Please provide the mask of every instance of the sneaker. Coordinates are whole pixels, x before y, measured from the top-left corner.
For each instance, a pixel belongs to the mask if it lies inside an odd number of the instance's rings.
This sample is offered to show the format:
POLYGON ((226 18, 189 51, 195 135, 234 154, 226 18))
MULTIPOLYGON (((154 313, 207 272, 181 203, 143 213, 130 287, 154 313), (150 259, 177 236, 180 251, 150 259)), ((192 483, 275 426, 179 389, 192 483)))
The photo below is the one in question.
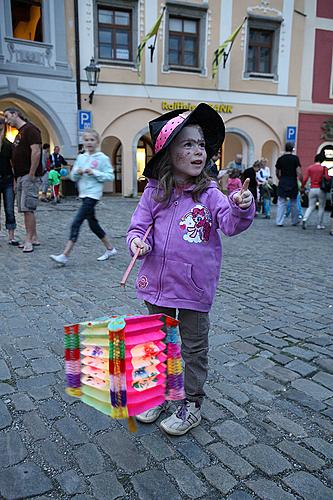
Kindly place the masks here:
POLYGON ((114 248, 111 250, 106 250, 104 254, 96 259, 99 261, 103 261, 107 260, 111 257, 116 255, 117 254, 117 250, 114 248))
POLYGON ((306 230, 306 222, 304 219, 302 222, 302 229, 305 230, 306 230))
POLYGON ((58 255, 50 255, 50 258, 59 264, 63 265, 63 266, 67 264, 69 258, 62 254, 58 255))
POLYGON ((167 410, 168 406, 166 403, 162 403, 164 404, 159 405, 148 410, 140 414, 136 415, 136 419, 141 422, 144 423, 152 423, 157 420, 161 413, 167 410))
POLYGON ((199 425, 201 421, 201 413, 199 404, 194 402, 185 401, 185 402, 178 406, 177 410, 169 417, 161 421, 160 428, 168 434, 173 435, 182 435, 186 434, 189 430, 199 425))
POLYGON ((317 227, 317 229, 322 230, 320 229, 325 229, 325 226, 320 224, 318 224, 317 227))

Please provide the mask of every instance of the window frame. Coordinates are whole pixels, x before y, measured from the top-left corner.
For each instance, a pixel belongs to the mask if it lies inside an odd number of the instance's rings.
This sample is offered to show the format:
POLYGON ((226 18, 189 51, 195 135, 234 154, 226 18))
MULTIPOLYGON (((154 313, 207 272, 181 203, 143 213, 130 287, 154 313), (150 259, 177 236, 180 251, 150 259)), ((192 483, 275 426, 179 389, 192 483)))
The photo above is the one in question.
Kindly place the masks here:
POLYGON ((13 27, 12 10, 12 2, 12 0, 5 1, 5 19, 6 31, 7 35, 15 40, 34 45, 38 45, 42 46, 49 43, 51 38, 50 33, 50 25, 49 21, 50 17, 50 8, 49 3, 44 0, 40 0, 42 21, 41 20, 42 28, 42 36, 43 40, 39 41, 24 39, 14 37, 13 27), (6 14, 7 11, 9 15, 6 14))
POLYGON ((247 79, 258 79, 278 82, 278 65, 279 51, 280 31, 282 20, 274 20, 263 18, 249 18, 247 25, 246 42, 246 46, 244 64, 244 72, 243 77, 247 79), (269 31, 272 33, 272 39, 270 55, 271 61, 271 71, 268 73, 257 71, 249 71, 249 58, 250 36, 251 30, 266 32, 269 31))
POLYGON ((95 45, 95 60, 99 63, 107 66, 128 67, 132 68, 135 67, 136 47, 136 42, 138 39, 138 0, 103 0, 99 1, 95 1, 94 19, 95 33, 94 39, 95 45), (128 60, 102 58, 99 54, 99 28, 100 26, 98 13, 100 9, 111 10, 117 10, 130 12, 131 20, 131 26, 129 30, 130 46, 129 45, 130 55, 130 59, 128 60))
POLYGON ((181 5, 171 2, 166 2, 165 27, 164 54, 163 72, 175 72, 201 74, 203 75, 207 73, 207 70, 205 66, 207 42, 207 32, 206 28, 207 24, 208 5, 181 5), (170 64, 169 59, 169 34, 170 18, 180 18, 183 20, 193 20, 197 22, 197 37, 196 46, 197 50, 196 54, 197 60, 197 66, 186 66, 170 64))
MULTIPOLYGON (((181 64, 177 64, 169 63, 171 68, 175 68, 182 67, 192 69, 197 69, 199 60, 199 40, 200 20, 187 17, 179 17, 169 16, 169 26, 170 24, 170 19, 176 19, 181 20, 183 26, 185 21, 191 21, 195 22, 196 30, 194 34, 185 32, 183 28, 181 32, 168 30, 168 36, 170 41, 171 36, 179 38, 181 43, 180 58, 181 56, 181 64), (187 36, 194 39, 195 45, 195 50, 194 54, 195 56, 195 65, 187 65, 184 63, 185 51, 185 39, 187 36)), ((170 58, 170 46, 168 46, 168 58, 170 58)))

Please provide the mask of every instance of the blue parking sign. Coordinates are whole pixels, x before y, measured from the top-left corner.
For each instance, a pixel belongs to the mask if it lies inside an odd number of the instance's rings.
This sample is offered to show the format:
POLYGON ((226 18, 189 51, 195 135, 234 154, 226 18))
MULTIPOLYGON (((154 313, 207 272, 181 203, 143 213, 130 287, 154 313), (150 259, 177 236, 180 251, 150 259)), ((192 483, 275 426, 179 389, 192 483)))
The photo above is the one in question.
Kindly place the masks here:
POLYGON ((78 113, 78 127, 79 131, 84 131, 85 129, 92 128, 92 113, 91 111, 79 110, 78 113))
POLYGON ((296 126, 287 126, 286 133, 286 141, 289 142, 296 142, 296 126))

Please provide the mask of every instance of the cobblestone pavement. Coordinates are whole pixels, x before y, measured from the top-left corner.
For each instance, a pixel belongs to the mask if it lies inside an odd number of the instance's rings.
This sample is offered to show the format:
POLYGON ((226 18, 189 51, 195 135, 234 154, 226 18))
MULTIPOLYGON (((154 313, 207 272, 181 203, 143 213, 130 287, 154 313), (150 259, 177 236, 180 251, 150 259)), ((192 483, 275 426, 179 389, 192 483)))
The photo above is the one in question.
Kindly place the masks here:
POLYGON ((106 197, 98 207, 99 219, 110 230, 119 253, 113 261, 97 262, 95 258, 104 252, 94 236, 85 227, 67 268, 59 268, 49 260, 49 253, 59 253, 68 234, 69 223, 79 202, 70 198, 59 206, 41 205, 38 215, 42 245, 31 254, 22 254, 19 249, 8 246, 4 237, 0 237, 0 497, 8 499, 29 498, 78 499, 186 499, 190 498, 244 500, 252 498, 275 500, 299 499, 320 500, 333 499, 333 342, 332 239, 327 231, 317 231, 312 225, 305 231, 298 227, 275 228, 273 220, 258 219, 247 233, 224 241, 225 260, 218 292, 211 316, 210 371, 202 424, 185 437, 171 438, 162 433, 156 424, 140 425, 137 434, 130 434, 125 424, 112 420, 64 394, 63 325, 112 313, 144 313, 145 309, 135 298, 133 287, 134 273, 125 291, 117 285, 129 260, 123 236, 137 201, 106 197))

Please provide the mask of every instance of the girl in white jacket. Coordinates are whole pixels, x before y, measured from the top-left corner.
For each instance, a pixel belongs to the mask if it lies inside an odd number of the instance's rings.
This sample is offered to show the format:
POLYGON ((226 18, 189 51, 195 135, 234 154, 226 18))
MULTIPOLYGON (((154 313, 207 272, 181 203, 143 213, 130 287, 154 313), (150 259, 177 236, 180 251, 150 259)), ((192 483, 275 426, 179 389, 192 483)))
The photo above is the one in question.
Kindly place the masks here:
POLYGON ((78 239, 80 228, 85 219, 88 221, 89 226, 92 231, 102 242, 106 249, 105 253, 96 260, 102 261, 106 260, 115 255, 117 252, 108 239, 105 232, 99 224, 95 214, 95 207, 102 196, 103 192, 103 183, 107 181, 114 181, 114 176, 113 169, 109 159, 104 153, 96 151, 100 141, 98 133, 94 129, 89 129, 84 132, 83 136, 84 154, 79 154, 77 158, 69 177, 78 184, 79 196, 82 200, 82 204, 75 217, 72 223, 70 233, 70 237, 62 254, 58 255, 50 255, 50 258, 61 265, 66 265, 68 261, 68 257, 78 239))

